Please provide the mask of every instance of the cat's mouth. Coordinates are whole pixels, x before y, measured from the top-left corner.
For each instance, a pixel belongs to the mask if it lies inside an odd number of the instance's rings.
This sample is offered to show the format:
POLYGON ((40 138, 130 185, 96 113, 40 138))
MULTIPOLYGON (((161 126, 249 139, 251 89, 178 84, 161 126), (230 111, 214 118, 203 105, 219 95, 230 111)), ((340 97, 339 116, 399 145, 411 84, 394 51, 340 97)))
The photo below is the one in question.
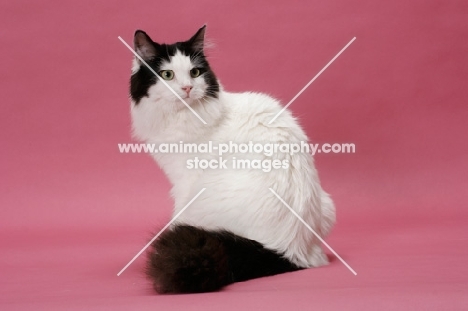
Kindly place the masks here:
POLYGON ((193 101, 200 100, 200 97, 196 95, 192 94, 189 95, 185 94, 180 97, 185 101, 191 102, 193 101))
MULTIPOLYGON (((198 99, 194 96, 187 95, 185 94, 186 95, 181 95, 182 100, 188 104, 189 105, 190 105, 198 99)), ((178 99, 177 101, 179 101, 178 99)))

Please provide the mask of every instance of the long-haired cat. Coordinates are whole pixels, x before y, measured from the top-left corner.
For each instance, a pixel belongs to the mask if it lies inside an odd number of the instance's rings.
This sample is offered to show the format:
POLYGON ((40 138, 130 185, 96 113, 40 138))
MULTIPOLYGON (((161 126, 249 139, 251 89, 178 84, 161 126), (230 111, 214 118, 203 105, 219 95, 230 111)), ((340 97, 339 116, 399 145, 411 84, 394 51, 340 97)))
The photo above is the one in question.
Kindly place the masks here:
MULTIPOLYGON (((153 244, 148 256, 147 271, 156 291, 163 293, 181 293, 214 291, 234 282, 324 265, 328 262, 315 235, 268 189, 272 188, 321 237, 327 235, 335 220, 335 208, 329 196, 321 187, 312 157, 309 153, 294 153, 278 152, 270 156, 263 154, 246 154, 234 149, 222 158, 232 161, 238 158, 264 160, 277 160, 288 165, 267 171, 253 168, 234 169, 231 165, 226 169, 187 168, 187 161, 196 156, 217 159, 219 154, 183 154, 153 153, 154 158, 172 183, 172 195, 175 201, 174 216, 202 189, 207 188, 153 244)), ((193 112, 137 58, 134 59, 130 85, 132 123, 134 136, 144 142, 157 144, 166 143, 248 142, 277 143, 307 142, 307 136, 287 109, 273 123, 269 121, 283 108, 278 101, 266 95, 257 93, 231 93, 224 90, 208 63, 204 50, 205 25, 187 41, 170 44, 155 43, 144 31, 137 30, 134 37, 134 51, 208 124, 204 125, 193 112)))

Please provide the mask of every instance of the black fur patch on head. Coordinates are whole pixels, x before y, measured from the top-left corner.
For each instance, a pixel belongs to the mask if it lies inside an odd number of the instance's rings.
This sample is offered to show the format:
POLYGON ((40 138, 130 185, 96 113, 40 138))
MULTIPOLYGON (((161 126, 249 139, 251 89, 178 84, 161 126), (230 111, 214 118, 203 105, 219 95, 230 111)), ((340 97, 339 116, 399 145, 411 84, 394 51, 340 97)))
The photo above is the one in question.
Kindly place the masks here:
MULTIPOLYGON (((138 30, 135 32, 134 41, 135 50, 138 54, 156 73, 160 72, 162 63, 165 61, 169 62, 172 57, 179 51, 184 55, 188 56, 192 61, 196 61, 197 66, 208 87, 204 96, 209 97, 218 98, 219 85, 216 77, 210 67, 203 50, 203 46, 205 27, 204 25, 192 38, 187 41, 181 42, 177 42, 173 44, 159 44, 153 41, 144 31, 138 30)), ((130 83, 130 95, 133 101, 137 104, 144 97, 148 96, 148 89, 153 85, 159 82, 157 77, 143 64, 140 61, 140 68, 131 76, 130 83)))

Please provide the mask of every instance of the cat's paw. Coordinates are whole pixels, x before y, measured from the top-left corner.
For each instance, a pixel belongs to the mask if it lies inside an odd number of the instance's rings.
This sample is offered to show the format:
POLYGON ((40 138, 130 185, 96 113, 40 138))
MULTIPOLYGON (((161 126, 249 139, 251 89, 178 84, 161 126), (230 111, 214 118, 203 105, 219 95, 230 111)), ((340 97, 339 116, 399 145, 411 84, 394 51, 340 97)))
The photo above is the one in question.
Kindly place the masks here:
POLYGON ((313 246, 312 251, 309 256, 308 261, 311 267, 319 267, 324 265, 328 265, 329 263, 328 257, 325 254, 320 246, 317 245, 313 246))

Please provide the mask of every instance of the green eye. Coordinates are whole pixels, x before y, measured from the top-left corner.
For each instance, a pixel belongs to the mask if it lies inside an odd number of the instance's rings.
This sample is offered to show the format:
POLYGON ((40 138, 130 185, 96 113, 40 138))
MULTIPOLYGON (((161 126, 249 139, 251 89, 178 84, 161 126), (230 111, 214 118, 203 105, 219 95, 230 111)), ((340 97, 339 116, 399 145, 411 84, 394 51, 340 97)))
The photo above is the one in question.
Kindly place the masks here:
POLYGON ((163 70, 159 72, 159 75, 165 80, 172 80, 174 77, 174 72, 171 70, 163 70))
POLYGON ((194 78, 198 77, 201 73, 199 69, 198 68, 194 68, 190 70, 191 77, 194 78))

